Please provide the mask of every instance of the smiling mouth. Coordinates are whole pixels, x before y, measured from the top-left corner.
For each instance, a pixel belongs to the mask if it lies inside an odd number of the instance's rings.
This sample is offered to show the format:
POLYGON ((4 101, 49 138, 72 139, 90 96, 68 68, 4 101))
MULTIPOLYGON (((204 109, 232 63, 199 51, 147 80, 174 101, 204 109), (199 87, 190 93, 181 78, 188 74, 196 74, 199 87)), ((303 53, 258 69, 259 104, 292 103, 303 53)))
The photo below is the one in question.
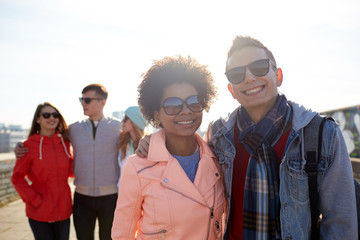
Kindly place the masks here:
POLYGON ((256 87, 245 91, 243 91, 243 93, 248 95, 257 93, 261 91, 264 87, 265 86, 258 86, 260 87, 256 87))
POLYGON ((187 121, 180 121, 175 123, 182 125, 186 125, 191 124, 195 122, 195 120, 191 120, 187 121))

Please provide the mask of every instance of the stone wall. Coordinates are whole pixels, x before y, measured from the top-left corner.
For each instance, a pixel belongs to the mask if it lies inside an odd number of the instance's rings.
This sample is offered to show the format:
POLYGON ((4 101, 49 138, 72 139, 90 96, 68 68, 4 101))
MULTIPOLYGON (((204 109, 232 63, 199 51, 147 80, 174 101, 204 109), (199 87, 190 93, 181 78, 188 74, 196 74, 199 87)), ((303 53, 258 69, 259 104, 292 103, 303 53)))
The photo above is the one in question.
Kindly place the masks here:
POLYGON ((12 173, 13 168, 15 164, 15 157, 13 153, 1 153, 0 156, 0 206, 19 198, 19 197, 10 180, 12 173))
MULTIPOLYGON (((13 168, 15 164, 15 157, 13 153, 0 153, 0 206, 1 206, 19 198, 19 197, 10 180, 12 173, 13 168)), ((358 158, 351 158, 352 166, 353 168, 354 178, 360 181, 360 159, 358 158)), ((68 182, 72 182, 72 178, 71 180, 68 182)))
POLYGON ((360 182, 360 158, 351 158, 352 165, 353 169, 354 178, 358 181, 360 182))

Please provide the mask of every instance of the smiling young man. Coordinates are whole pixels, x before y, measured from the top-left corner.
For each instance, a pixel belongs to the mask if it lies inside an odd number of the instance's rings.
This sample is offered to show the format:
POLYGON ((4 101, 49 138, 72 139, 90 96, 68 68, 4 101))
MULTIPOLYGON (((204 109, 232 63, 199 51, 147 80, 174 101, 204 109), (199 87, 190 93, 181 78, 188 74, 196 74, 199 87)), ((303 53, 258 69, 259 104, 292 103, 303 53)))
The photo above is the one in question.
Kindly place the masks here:
MULTIPOLYGON (((230 204, 226 224, 226 239, 310 239, 311 219, 309 200, 307 175, 304 169, 306 163, 304 149, 304 129, 317 113, 307 109, 295 103, 288 101, 284 95, 278 93, 278 87, 282 86, 283 78, 282 70, 277 67, 275 59, 270 50, 257 40, 249 37, 236 36, 229 51, 226 66, 226 75, 229 82, 228 88, 233 97, 240 103, 239 107, 232 112, 227 120, 219 119, 209 126, 208 140, 224 171, 228 199, 230 204)), ((340 129, 333 121, 326 121, 324 126, 321 157, 318 163, 318 174, 319 206, 322 216, 322 220, 320 224, 320 239, 354 239, 358 236, 355 197, 352 170, 347 150, 340 129)))
POLYGON ((99 235, 101 240, 107 239, 111 239, 111 229, 117 197, 117 184, 120 172, 117 160, 117 146, 119 141, 121 126, 121 122, 116 119, 104 116, 103 111, 108 94, 104 86, 97 84, 92 84, 84 87, 80 101, 85 115, 90 118, 70 124, 70 138, 74 151, 74 181, 75 187, 73 215, 77 239, 94 239, 94 232, 96 219, 98 219, 99 225, 99 235))

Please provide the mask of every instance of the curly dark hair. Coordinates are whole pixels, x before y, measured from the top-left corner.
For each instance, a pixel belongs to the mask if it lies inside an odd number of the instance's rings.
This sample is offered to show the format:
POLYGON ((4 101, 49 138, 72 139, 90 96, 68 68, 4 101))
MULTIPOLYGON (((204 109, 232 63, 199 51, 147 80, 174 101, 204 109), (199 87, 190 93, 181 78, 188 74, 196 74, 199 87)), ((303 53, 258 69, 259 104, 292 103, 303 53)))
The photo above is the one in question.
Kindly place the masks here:
POLYGON ((148 122, 155 127, 159 127, 154 119, 154 111, 160 110, 160 104, 164 93, 164 89, 173 84, 185 82, 194 86, 198 93, 204 100, 204 109, 208 111, 214 99, 217 95, 217 89, 214 84, 214 80, 211 73, 207 68, 207 66, 199 64, 197 60, 189 56, 187 58, 182 56, 175 56, 171 57, 167 56, 160 60, 156 60, 148 71, 142 75, 143 79, 138 88, 138 104, 143 115, 148 122))

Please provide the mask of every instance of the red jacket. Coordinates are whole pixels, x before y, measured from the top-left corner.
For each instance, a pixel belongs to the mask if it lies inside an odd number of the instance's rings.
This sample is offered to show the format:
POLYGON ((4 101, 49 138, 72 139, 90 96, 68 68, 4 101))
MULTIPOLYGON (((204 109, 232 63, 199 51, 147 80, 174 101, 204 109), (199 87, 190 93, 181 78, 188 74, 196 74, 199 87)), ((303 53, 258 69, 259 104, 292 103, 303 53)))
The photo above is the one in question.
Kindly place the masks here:
POLYGON ((68 182, 68 177, 72 175, 72 166, 73 158, 70 152, 70 142, 63 140, 61 134, 57 133, 50 137, 34 134, 25 141, 24 146, 28 148, 27 154, 16 161, 11 180, 15 188, 26 205, 26 216, 34 220, 44 222, 61 221, 69 218, 72 212, 72 206, 71 191, 68 182), (25 179, 26 175, 31 184, 25 179))

